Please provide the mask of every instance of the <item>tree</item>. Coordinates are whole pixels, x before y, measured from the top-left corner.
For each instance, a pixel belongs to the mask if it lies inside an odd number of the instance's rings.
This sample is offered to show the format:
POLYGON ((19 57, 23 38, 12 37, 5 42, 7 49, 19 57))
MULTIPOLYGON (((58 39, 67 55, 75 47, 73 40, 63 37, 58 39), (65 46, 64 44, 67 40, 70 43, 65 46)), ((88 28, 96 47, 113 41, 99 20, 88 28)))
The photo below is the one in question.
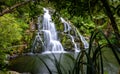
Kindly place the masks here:
POLYGON ((11 14, 7 14, 1 17, 0 18, 0 70, 5 68, 7 63, 8 63, 7 60, 8 56, 7 58, 8 53, 11 53, 16 50, 15 46, 23 44, 22 43, 22 41, 21 41, 23 37, 25 28, 28 28, 28 25, 21 20, 17 19, 11 14))
POLYGON ((107 1, 105 0, 101 0, 101 2, 102 2, 104 7, 105 7, 107 15, 110 19, 111 20, 111 24, 115 33, 117 39, 120 40, 120 37, 119 30, 116 23, 111 10, 109 5, 107 1))
MULTIPOLYGON (((3 15, 11 12, 16 8, 26 4, 30 2, 32 0, 27 0, 23 2, 19 2, 10 7, 6 7, 6 9, 1 10, 0 16, 2 16, 3 15)), ((3 5, 4 6, 7 6, 7 5, 7 1, 6 4, 6 5, 3 5)), ((10 4, 10 6, 12 2, 10 3, 8 3, 8 5, 10 4)), ((6 3, 4 2, 1 2, 2 5, 2 3, 6 3)), ((2 8, 2 6, 1 4, 1 8, 2 8)))
MULTIPOLYGON (((73 19, 74 16, 78 17, 82 16, 84 18, 88 17, 87 18, 90 16, 91 17, 91 21, 93 21, 96 25, 97 26, 96 22, 93 20, 96 20, 96 18, 93 18, 97 16, 97 18, 100 17, 99 20, 103 20, 104 21, 104 20, 109 21, 110 19, 110 23, 112 24, 110 24, 112 27, 117 40, 118 40, 118 44, 120 41, 119 42, 120 38, 119 27, 116 22, 116 18, 119 18, 115 16, 119 16, 120 12, 119 14, 120 10, 120 4, 119 6, 120 1, 116 0, 117 1, 109 0, 63 0, 65 1, 57 0, 58 1, 54 0, 50 0, 55 6, 57 10, 58 12, 59 10, 59 13, 64 10, 68 12, 69 16, 70 14, 73 19), (113 13, 114 11, 114 15, 113 13)), ((103 22, 103 24, 106 23, 106 22, 103 22)), ((63 12, 62 14, 64 14, 63 12)), ((76 24, 75 26, 77 26, 76 24)))

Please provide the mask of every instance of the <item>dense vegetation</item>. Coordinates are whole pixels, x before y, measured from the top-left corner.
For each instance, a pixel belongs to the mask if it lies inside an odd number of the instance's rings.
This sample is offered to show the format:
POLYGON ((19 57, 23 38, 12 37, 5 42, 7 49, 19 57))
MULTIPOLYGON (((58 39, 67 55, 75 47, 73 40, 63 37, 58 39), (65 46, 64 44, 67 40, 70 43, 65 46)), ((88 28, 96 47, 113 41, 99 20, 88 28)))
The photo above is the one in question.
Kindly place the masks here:
MULTIPOLYGON (((35 26, 36 23, 37 25, 37 17, 43 13, 42 8, 45 7, 50 8, 48 9, 54 10, 54 16, 59 16, 52 18, 55 20, 59 17, 61 16, 65 18, 71 22, 80 32, 81 33, 88 38, 90 38, 90 40, 88 40, 90 44, 89 51, 89 53, 84 53, 87 57, 88 59, 89 60, 93 59, 91 60, 95 61, 97 53, 99 53, 100 61, 101 57, 101 49, 103 46, 111 48, 120 66, 120 58, 118 55, 120 52, 119 46, 120 44, 120 19, 120 1, 118 0, 0 0, 0 70, 2 70, 6 69, 6 65, 8 64, 7 56, 17 54, 21 54, 21 53, 29 51, 30 46, 31 48, 31 43, 34 36, 35 29, 30 26, 35 26), (96 44, 96 48, 92 54, 91 50, 92 52, 92 45, 95 44, 96 44), (95 55, 95 57, 93 56, 90 55, 95 55), (88 57, 92 57, 90 59, 88 57)), ((87 63, 92 65, 91 61, 87 63)), ((91 68, 88 68, 89 72, 90 71, 89 69, 91 68)))

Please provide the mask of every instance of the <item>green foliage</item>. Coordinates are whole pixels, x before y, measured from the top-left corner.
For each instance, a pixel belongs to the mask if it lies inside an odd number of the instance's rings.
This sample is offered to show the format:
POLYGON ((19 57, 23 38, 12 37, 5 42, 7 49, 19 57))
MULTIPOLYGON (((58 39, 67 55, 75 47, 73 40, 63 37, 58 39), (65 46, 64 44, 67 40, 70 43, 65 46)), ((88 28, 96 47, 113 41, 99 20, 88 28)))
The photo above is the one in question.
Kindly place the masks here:
MULTIPOLYGON (((87 36, 89 36, 92 31, 94 31, 94 29, 98 30, 99 29, 106 29, 108 21, 109 22, 110 22, 108 17, 106 15, 106 11, 101 1, 102 0, 45 0, 34 0, 29 3, 19 8, 14 9, 14 16, 12 14, 8 14, 1 17, 0 18, 0 51, 1 55, 0 56, 2 56, 0 61, 4 66, 3 62, 5 58, 6 55, 4 51, 3 53, 3 50, 8 49, 15 45, 21 44, 23 42, 21 41, 26 41, 30 39, 24 32, 28 27, 28 25, 24 22, 29 22, 31 18, 37 19, 35 18, 42 13, 43 13, 42 10, 43 7, 49 7, 49 9, 55 8, 57 13, 58 11, 62 17, 66 17, 69 20, 78 28, 81 33, 87 36), (99 22, 95 22, 97 21, 101 21, 99 22), (15 15, 17 17, 14 17, 15 15), (19 16, 19 20, 18 18, 19 16), (102 21, 102 24, 101 22, 102 21)), ((100 51, 99 52, 100 58, 99 56, 100 61, 102 59, 100 54, 101 52, 101 46, 103 43, 103 45, 107 43, 108 41, 111 46, 111 43, 117 44, 117 40, 113 34, 108 38, 104 39, 105 36, 101 35, 103 34, 98 34, 100 35, 95 36, 95 43, 97 43, 98 44, 96 49, 98 49, 94 51, 96 52, 100 51), (105 39, 111 39, 109 40, 105 41, 107 40, 105 39)), ((120 1, 116 0, 107 0, 108 4, 109 2, 110 7, 117 23, 117 24, 120 24, 120 17, 119 19, 120 13, 120 1)), ((26 0, 0 0, 0 12, 4 11, 3 10, 12 6, 15 4, 25 1, 26 0)), ((67 39, 65 37, 63 42, 67 39)), ((91 64, 91 62, 88 62, 88 64, 91 64)), ((118 25, 119 30, 120 28, 120 26, 118 25)), ((63 26, 59 26, 62 28, 63 28, 63 26)), ((93 55, 96 55, 94 52, 93 55)), ((86 53, 87 58, 89 58, 87 55, 86 53)), ((91 48, 89 48, 90 50, 91 52, 91 48)), ((92 59, 87 59, 90 60, 92 59)), ((76 61, 79 62, 81 61, 76 61)), ((59 23, 58 21, 57 23, 59 23)), ((93 38, 94 40, 94 37, 93 38)), ((112 48, 113 50, 113 47, 112 48)))
POLYGON ((5 70, 8 63, 7 56, 4 50, 0 50, 0 70, 5 70))
POLYGON ((14 46, 16 45, 20 45, 22 43, 21 39, 22 41, 22 37, 23 39, 25 35, 24 31, 28 28, 28 26, 23 20, 15 18, 12 14, 9 14, 5 15, 1 17, 0 18, 0 61, 1 69, 4 69, 5 64, 6 66, 7 56, 6 58, 8 52, 9 53, 13 53, 9 50, 14 50, 15 49, 14 46))
POLYGON ((91 20, 89 16, 85 18, 81 17, 76 17, 74 16, 71 20, 75 27, 77 27, 79 29, 80 33, 87 35, 86 36, 90 34, 92 30, 93 31, 95 28, 95 23, 91 20))
MULTIPOLYGON (((117 28, 120 29, 119 22, 120 24, 119 19, 120 21, 119 17, 120 5, 119 6, 120 1, 116 0, 109 0, 105 1, 99 0, 80 0, 78 1, 74 0, 76 1, 72 0, 63 0, 65 1, 57 0, 58 1, 54 0, 50 0, 50 2, 52 2, 55 7, 56 10, 64 17, 68 18, 80 31, 80 32, 84 34, 84 33, 88 33, 86 34, 89 35, 91 30, 92 32, 94 29, 106 29, 108 24, 107 24, 108 22, 113 24, 109 24, 112 25, 113 30, 117 32, 114 33, 118 34, 119 32, 118 33, 119 29, 118 31, 117 28), (110 15, 115 17, 115 19, 116 21, 117 22, 115 24, 114 17, 113 19, 109 17, 110 15), (105 8, 105 5, 102 3, 107 3, 108 8, 105 8), (109 7, 111 9, 110 11, 112 12, 108 13, 109 11, 108 12, 109 7), (118 25, 116 27, 116 24, 117 23, 118 25), (113 22, 114 20, 114 24, 113 22)), ((107 30, 103 30, 105 31, 107 30)))
MULTIPOLYGON (((72 59, 74 62, 74 63, 73 67, 69 70, 67 70, 66 72, 65 67, 63 67, 60 61, 61 61, 61 58, 57 60, 56 56, 54 55, 56 54, 52 54, 54 58, 55 59, 49 58, 47 59, 51 60, 54 64, 56 69, 57 69, 57 73, 60 74, 68 73, 69 74, 85 74, 83 73, 88 74, 103 74, 107 72, 104 68, 105 68, 105 61, 106 63, 105 59, 111 60, 112 57, 106 56, 103 55, 110 55, 103 52, 106 51, 113 51, 111 52, 112 56, 116 57, 115 58, 114 61, 118 61, 116 62, 119 66, 120 64, 120 59, 118 53, 117 55, 117 50, 105 35, 102 31, 98 30, 100 31, 94 31, 91 35, 89 45, 90 45, 88 49, 89 50, 80 50, 82 51, 78 53, 77 58, 74 59, 73 57, 69 56, 68 58, 72 59), (94 42, 97 38, 99 35, 100 34, 101 34, 105 40, 106 42, 106 44, 99 44, 99 43, 100 39, 95 46, 94 42)), ((45 65, 49 72, 51 74, 52 70, 51 69, 43 59, 39 58, 45 65)), ((70 62, 66 63, 69 64, 69 63, 70 62)), ((61 55, 62 57, 62 54, 61 55)), ((108 64, 108 61, 107 62, 108 64)))
POLYGON ((25 6, 17 9, 16 9, 18 13, 19 16, 23 16, 27 14, 29 17, 29 18, 33 18, 39 15, 41 14, 39 13, 42 13, 41 9, 42 11, 42 6, 40 6, 40 5, 33 2, 32 2, 26 5, 23 5, 25 6))
POLYGON ((22 29, 21 29, 19 24, 18 26, 18 24, 13 16, 8 14, 9 15, 6 15, 2 17, 0 17, 0 25, 1 29, 0 27, 0 32, 1 36, 0 39, 1 43, 0 41, 1 45, 0 43, 0 48, 3 49, 8 47, 12 45, 12 43, 13 43, 21 39, 22 37, 20 33, 21 31, 22 33, 22 29))
POLYGON ((18 40, 19 41, 20 41, 24 32, 28 27, 28 25, 24 23, 25 22, 19 19, 14 18, 14 16, 9 14, 6 15, 2 17, 0 17, 0 28, 1 26, 0 31, 1 32, 0 35, 1 35, 0 39, 1 43, 0 41, 1 45, 0 43, 0 48, 3 49, 15 44, 19 44, 18 40))

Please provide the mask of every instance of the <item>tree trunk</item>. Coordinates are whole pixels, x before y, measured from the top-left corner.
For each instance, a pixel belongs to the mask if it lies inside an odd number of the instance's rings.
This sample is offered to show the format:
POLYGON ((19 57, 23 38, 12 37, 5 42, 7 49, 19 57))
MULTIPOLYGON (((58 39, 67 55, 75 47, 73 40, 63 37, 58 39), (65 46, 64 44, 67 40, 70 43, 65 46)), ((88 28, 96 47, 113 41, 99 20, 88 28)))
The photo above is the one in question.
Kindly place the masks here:
POLYGON ((111 10, 110 9, 108 2, 105 0, 101 0, 101 2, 102 2, 104 7, 105 7, 107 15, 109 18, 111 22, 112 27, 114 31, 115 35, 118 40, 120 40, 120 36, 118 28, 114 18, 111 10))

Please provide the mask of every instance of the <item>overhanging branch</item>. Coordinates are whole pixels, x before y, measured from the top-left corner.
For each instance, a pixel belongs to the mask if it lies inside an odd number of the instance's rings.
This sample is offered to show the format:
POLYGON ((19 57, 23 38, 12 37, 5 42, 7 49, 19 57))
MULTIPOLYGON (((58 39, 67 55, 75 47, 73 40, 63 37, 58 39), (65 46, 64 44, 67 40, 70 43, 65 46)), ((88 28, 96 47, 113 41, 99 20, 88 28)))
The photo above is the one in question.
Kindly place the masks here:
POLYGON ((32 0, 26 0, 26 1, 19 3, 16 4, 10 7, 5 9, 1 12, 0 11, 0 16, 4 16, 3 15, 11 12, 16 8, 26 4, 30 2, 32 0))

